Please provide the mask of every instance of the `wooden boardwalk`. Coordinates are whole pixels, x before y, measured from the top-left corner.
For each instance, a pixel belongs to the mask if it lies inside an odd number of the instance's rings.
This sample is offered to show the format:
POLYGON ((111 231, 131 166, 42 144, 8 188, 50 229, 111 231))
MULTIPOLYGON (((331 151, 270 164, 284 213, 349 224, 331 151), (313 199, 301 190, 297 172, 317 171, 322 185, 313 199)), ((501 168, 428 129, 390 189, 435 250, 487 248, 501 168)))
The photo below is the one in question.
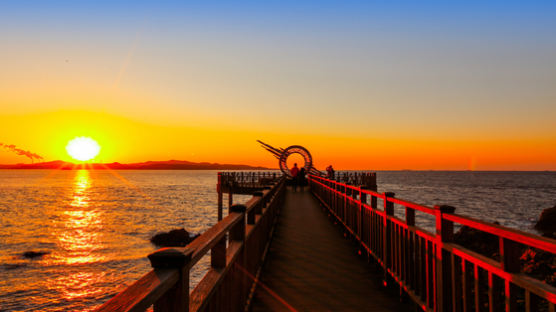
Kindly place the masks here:
POLYGON ((356 247, 343 237, 343 232, 329 219, 316 200, 307 189, 303 192, 293 192, 290 188, 286 193, 286 197, 278 223, 251 307, 251 311, 407 311, 412 309, 411 305, 401 304, 398 294, 391 294, 382 286, 383 274, 374 269, 367 261, 357 255, 356 247))
POLYGON ((523 271, 520 261, 521 255, 543 253, 553 257, 556 253, 556 240, 531 234, 457 214, 454 207, 444 205, 424 206, 395 197, 394 192, 377 193, 373 183, 374 173, 363 173, 372 180, 359 187, 361 179, 342 179, 345 183, 313 175, 308 179, 313 192, 294 192, 286 188, 286 177, 275 178, 271 173, 219 173, 218 194, 219 222, 203 233, 186 247, 161 248, 148 256, 153 269, 95 311, 143 311, 152 306, 154 312, 183 311, 219 311, 244 312, 247 305, 253 311, 408 311, 418 309, 425 311, 556 311, 556 287, 523 271), (496 238, 500 257, 494 259, 468 249, 454 241, 455 223, 496 238), (210 269, 190 293, 190 270, 210 251, 210 269), (232 205, 232 193, 246 193, 234 187, 252 187, 241 183, 254 183, 259 189, 265 180, 265 185, 244 204, 232 205), (434 219, 436 227, 435 233, 416 225, 416 212, 434 219), (227 183, 231 183, 228 216, 222 217, 223 197, 227 183), (255 294, 251 295, 258 272, 262 272, 255 294), (394 212, 400 209, 405 209, 405 219, 394 212), (411 299, 409 304, 401 304, 399 297, 411 299), (362 248, 364 257, 357 256, 357 248, 362 248), (372 266, 366 262, 366 257, 372 258, 372 266), (344 239, 344 231, 348 232, 349 239, 344 239), (269 253, 263 263, 266 249, 269 253), (382 286, 384 278, 388 288, 382 286))

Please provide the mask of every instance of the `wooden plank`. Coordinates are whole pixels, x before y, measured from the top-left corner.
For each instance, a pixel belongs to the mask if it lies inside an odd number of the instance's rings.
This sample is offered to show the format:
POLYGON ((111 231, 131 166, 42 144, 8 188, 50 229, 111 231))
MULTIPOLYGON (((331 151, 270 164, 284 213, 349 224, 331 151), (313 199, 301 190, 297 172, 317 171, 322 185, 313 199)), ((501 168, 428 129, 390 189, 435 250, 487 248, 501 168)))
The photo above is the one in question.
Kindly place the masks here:
POLYGON ((511 272, 511 273, 520 271, 520 263, 521 249, 519 244, 513 241, 506 239, 502 237, 499 237, 499 243, 501 262, 501 266, 500 264, 501 269, 507 272, 511 272))
POLYGON ((474 299, 475 311, 480 311, 480 297, 479 278, 479 267, 475 264, 473 264, 473 275, 474 281, 473 279, 474 295, 474 299))
POLYGON ((218 287, 222 280, 225 275, 224 271, 227 267, 222 267, 220 268, 213 268, 208 271, 192 292, 190 296, 190 302, 189 309, 191 312, 202 311, 205 309, 209 301, 218 289, 218 287))
POLYGON ((445 258, 448 253, 445 253, 443 247, 442 247, 444 243, 453 241, 453 222, 445 219, 444 216, 454 212, 455 208, 451 206, 443 205, 439 206, 435 206, 436 228, 435 250, 436 254, 435 261, 435 277, 436 306, 439 311, 450 311, 452 308, 452 295, 451 290, 452 284, 450 280, 451 278, 451 261, 445 258))
POLYGON ((493 276, 492 272, 488 272, 488 302, 489 312, 494 312, 494 295, 493 290, 494 292, 493 281, 493 276))
MULTIPOLYGON (((390 295, 370 279, 370 275, 382 277, 382 273, 374 271, 364 260, 357 256, 353 246, 342 238, 332 223, 308 194, 289 192, 280 219, 280 223, 269 251, 269 260, 261 273, 261 282, 257 289, 253 302, 252 311, 287 311, 291 308, 301 311, 345 310, 356 311, 404 311, 408 308, 401 308, 398 297, 390 295)), ((319 196, 322 201, 327 199, 319 196)))
POLYGON ((516 274, 511 274, 511 281, 517 286, 526 289, 532 293, 554 304, 556 304, 556 287, 554 287, 536 279, 530 277, 521 273, 516 274))
POLYGON ((173 287, 178 280, 180 275, 179 269, 160 269, 152 270, 130 286, 102 305, 93 311, 116 312, 122 312, 127 311, 132 312, 139 311, 143 311, 150 307, 153 303, 172 287, 173 287))
POLYGON ((217 178, 217 206, 218 212, 217 219, 218 221, 222 220, 223 216, 223 199, 222 180, 222 173, 218 171, 217 178))
POLYGON ((462 258, 462 273, 463 271, 462 279, 463 277, 462 284, 463 307, 463 311, 467 312, 472 310, 473 306, 472 301, 473 301, 472 294, 472 287, 471 283, 472 277, 472 273, 470 269, 470 265, 462 258))
POLYGON ((189 305, 189 266, 180 268, 180 277, 176 283, 169 289, 159 298, 154 302, 153 307, 153 312, 187 312, 189 305))
POLYGON ((215 245, 220 241, 235 224, 243 220, 243 215, 239 213, 234 213, 232 212, 220 222, 216 224, 207 230, 188 245, 188 247, 195 250, 192 256, 192 266, 196 263, 215 245))
POLYGON ((393 264, 392 253, 392 223, 389 219, 389 216, 394 216, 394 207, 392 202, 388 201, 388 197, 394 197, 396 194, 389 192, 384 193, 384 199, 383 204, 385 215, 382 221, 383 231, 382 241, 383 253, 384 272, 384 283, 386 284, 388 279, 387 270, 392 268, 393 264))
POLYGON ((451 258, 452 288, 452 311, 457 312, 462 310, 462 281, 463 283, 461 259, 452 253, 450 253, 451 258))
POLYGON ((428 260, 426 248, 426 241, 423 237, 418 237, 419 241, 420 249, 419 257, 420 265, 420 278, 421 282, 420 291, 421 297, 424 302, 426 302, 427 307, 429 307, 428 286, 428 260))
POLYGON ((432 289, 430 279, 431 281, 431 271, 430 267, 431 267, 432 258, 430 252, 431 252, 431 248, 427 247, 429 246, 429 242, 425 240, 424 239, 425 253, 425 261, 426 265, 425 270, 426 292, 426 297, 427 307, 431 308, 433 307, 433 303, 432 298, 434 294, 432 294, 432 289))
POLYGON ((216 268, 220 268, 226 266, 226 237, 224 236, 212 247, 211 252, 211 267, 216 268))

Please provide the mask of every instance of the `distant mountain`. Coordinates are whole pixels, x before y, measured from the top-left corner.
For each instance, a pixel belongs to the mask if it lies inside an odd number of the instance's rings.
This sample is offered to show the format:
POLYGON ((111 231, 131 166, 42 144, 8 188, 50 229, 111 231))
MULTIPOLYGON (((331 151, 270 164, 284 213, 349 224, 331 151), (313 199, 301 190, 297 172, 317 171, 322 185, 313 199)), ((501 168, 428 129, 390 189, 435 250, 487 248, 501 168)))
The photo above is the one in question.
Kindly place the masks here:
POLYGON ((122 164, 117 162, 111 163, 96 163, 74 164, 74 163, 57 160, 58 161, 45 162, 30 164, 16 164, 4 165, 0 164, 0 169, 58 169, 63 170, 86 169, 105 170, 103 169, 120 170, 269 170, 270 168, 237 164, 223 164, 203 162, 197 163, 186 161, 175 160, 163 161, 150 161, 138 163, 122 164))

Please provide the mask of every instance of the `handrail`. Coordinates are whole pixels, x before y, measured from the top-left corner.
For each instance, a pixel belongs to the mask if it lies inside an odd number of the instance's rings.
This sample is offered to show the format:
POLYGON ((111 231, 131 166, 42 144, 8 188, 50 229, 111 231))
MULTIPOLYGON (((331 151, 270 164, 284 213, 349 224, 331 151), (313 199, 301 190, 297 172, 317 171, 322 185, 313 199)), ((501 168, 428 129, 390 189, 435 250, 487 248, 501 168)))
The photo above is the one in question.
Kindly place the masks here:
POLYGON ((152 305, 155 311, 194 311, 213 310, 222 307, 223 302, 227 303, 226 310, 233 311, 243 311, 250 293, 254 290, 254 280, 250 280, 247 276, 255 276, 262 263, 264 252, 269 240, 277 214, 284 197, 285 187, 285 180, 281 178, 267 187, 264 191, 255 193, 245 205, 233 205, 228 216, 224 218, 185 247, 177 248, 162 248, 148 256, 154 269, 104 304, 95 311, 144 311, 152 305), (211 265, 209 270, 191 293, 189 293, 189 273, 191 268, 210 251, 211 265))
POLYGON ((101 307, 96 310, 98 311, 143 311, 150 307, 155 302, 165 293, 176 284, 179 279, 179 270, 171 268, 172 269, 156 269, 152 270, 121 292, 115 297, 101 307))
POLYGON ((554 255, 556 251, 556 240, 524 232, 453 213, 455 208, 448 206, 439 206, 429 207, 394 197, 396 194, 387 192, 381 193, 314 175, 309 175, 309 181, 312 192, 323 204, 367 254, 383 267, 385 284, 397 284, 400 288, 400 293, 406 294, 425 311, 468 311, 474 307, 475 311, 481 310, 487 305, 491 311, 501 310, 512 311, 518 308, 532 311, 539 307, 539 303, 547 305, 549 311, 554 311, 556 302, 556 288, 524 274, 520 272, 520 255, 525 248, 539 249, 554 255), (494 260, 454 243, 454 222, 495 236, 498 240, 500 259, 494 260), (435 217, 436 234, 429 233, 415 225, 415 210, 435 217), (405 207, 405 221, 394 215, 395 204, 405 207), (377 198, 382 200, 382 209, 378 209, 377 198), (518 302, 519 295, 523 300, 523 304, 518 302))
POLYGON ((230 230, 239 222, 244 221, 243 218, 244 218, 243 213, 237 212, 232 212, 226 217, 224 219, 213 226, 200 235, 200 236, 190 243, 187 247, 193 251, 191 258, 191 266, 195 265, 201 258, 219 242, 223 239, 230 230))
POLYGON ((528 233, 518 230, 509 228, 499 225, 456 214, 448 214, 443 216, 446 220, 450 221, 473 228, 478 229, 484 232, 508 239, 525 245, 543 250, 552 253, 556 253, 556 246, 555 241, 556 240, 528 233))

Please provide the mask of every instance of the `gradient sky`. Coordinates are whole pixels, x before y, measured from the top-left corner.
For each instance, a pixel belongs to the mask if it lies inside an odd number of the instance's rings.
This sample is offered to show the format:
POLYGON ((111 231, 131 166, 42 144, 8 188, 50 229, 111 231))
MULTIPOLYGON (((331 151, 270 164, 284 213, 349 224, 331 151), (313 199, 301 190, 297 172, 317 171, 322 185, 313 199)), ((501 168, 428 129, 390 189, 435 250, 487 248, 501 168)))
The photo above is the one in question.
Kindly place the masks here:
MULTIPOLYGON (((331 163, 338 169, 556 170, 556 1, 252 1, 237 3, 167 1, 131 2, 97 1, 87 4, 76 1, 1 1, 0 6, 0 141, 40 154, 47 160, 71 160, 63 147, 75 136, 91 136, 103 147, 96 161, 129 162, 172 159, 277 166, 275 159, 256 144, 256 138, 280 148, 295 144, 307 146, 320 170, 331 163)), ((30 162, 27 158, 0 148, 0 163, 30 162)))

